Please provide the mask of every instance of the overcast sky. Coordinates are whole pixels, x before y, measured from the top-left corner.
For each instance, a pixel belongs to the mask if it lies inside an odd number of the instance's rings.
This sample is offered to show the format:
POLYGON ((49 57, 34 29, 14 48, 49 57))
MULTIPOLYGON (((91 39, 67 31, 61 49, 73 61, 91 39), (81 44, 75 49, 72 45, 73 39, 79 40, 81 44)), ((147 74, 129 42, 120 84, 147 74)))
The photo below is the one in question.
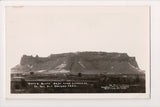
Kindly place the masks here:
POLYGON ((34 55, 38 54, 39 56, 46 57, 55 53, 73 52, 80 51, 94 51, 117 52, 128 53, 129 56, 135 56, 139 66, 143 70, 148 69, 149 57, 149 7, 6 7, 6 47, 7 63, 9 68, 19 64, 21 58, 23 54, 36 56, 34 55))

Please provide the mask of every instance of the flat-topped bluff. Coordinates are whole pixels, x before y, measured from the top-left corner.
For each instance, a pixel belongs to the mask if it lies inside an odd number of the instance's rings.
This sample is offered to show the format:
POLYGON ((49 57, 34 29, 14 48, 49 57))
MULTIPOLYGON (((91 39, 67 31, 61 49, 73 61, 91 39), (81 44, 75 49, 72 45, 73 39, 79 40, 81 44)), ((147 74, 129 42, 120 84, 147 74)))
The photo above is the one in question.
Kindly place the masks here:
POLYGON ((34 57, 32 56, 23 55, 21 59, 20 64, 13 68, 12 69, 13 72, 28 72, 45 73, 78 73, 95 74, 99 73, 114 74, 138 74, 143 73, 139 68, 137 63, 135 59, 135 57, 130 57, 125 53, 116 53, 98 52, 78 52, 74 53, 70 53, 54 54, 49 55, 51 56, 45 57, 39 57, 38 55, 34 57))

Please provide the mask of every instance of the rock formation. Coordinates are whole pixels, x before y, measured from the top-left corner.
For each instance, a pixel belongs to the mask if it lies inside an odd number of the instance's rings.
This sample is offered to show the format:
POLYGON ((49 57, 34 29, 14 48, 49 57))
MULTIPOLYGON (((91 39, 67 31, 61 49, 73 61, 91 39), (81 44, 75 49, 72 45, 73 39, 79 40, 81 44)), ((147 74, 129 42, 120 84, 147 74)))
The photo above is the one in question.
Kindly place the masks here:
POLYGON ((13 68, 12 67, 12 72, 17 72, 15 71, 24 72, 30 72, 49 73, 81 73, 79 72, 86 74, 99 74, 103 73, 108 74, 140 74, 145 73, 140 70, 136 61, 135 57, 130 57, 125 53, 117 53, 97 52, 77 52, 75 53, 71 53, 53 54, 49 55, 51 56, 45 57, 39 57, 38 55, 34 57, 32 56, 23 55, 21 59, 20 64, 13 68))

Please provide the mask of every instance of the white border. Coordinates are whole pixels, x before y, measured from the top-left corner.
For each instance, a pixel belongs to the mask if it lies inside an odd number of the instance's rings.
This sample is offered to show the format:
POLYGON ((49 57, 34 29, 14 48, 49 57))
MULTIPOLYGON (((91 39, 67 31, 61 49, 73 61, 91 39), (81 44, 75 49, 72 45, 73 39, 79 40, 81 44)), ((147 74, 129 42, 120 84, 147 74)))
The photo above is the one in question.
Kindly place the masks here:
MULTIPOLYGON (((129 5, 134 5, 138 6, 143 5, 150 5, 151 7, 151 59, 151 88, 151 99, 145 100, 143 99, 139 100, 135 99, 131 100, 106 100, 96 101, 99 103, 94 103, 94 100, 87 100, 87 102, 82 100, 77 100, 74 102, 66 100, 57 101, 56 99, 54 103, 52 100, 44 100, 43 102, 40 100, 36 100, 36 102, 35 102, 31 100, 14 100, 10 101, 5 99, 5 92, 4 94, 5 86, 5 73, 2 71, 5 71, 5 47, 4 43, 5 41, 4 36, 0 36, 0 84, 2 87, 2 91, 0 88, 0 106, 3 105, 3 107, 13 106, 16 105, 16 107, 24 105, 27 107, 28 106, 52 106, 56 104, 62 106, 70 106, 69 101, 75 107, 78 103, 80 107, 85 105, 88 106, 92 105, 93 106, 98 106, 107 104, 107 106, 110 106, 115 107, 121 105, 119 106, 128 107, 126 106, 135 107, 135 106, 142 107, 146 106, 151 107, 159 107, 160 105, 159 101, 160 97, 160 91, 159 93, 160 87, 159 83, 160 81, 160 77, 159 79, 160 73, 159 63, 160 55, 160 48, 159 50, 160 42, 160 29, 159 31, 160 25, 160 2, 158 1, 128 1, 130 2, 124 1, 107 1, 99 2, 95 1, 91 2, 91 1, 84 2, 80 2, 76 1, 78 2, 70 2, 70 3, 74 4, 83 5, 116 5, 120 6, 129 5)), ((33 2, 1 2, 0 9, 1 13, 1 18, 3 18, 1 21, 1 34, 4 35, 4 26, 2 28, 2 25, 4 25, 4 19, 3 15, 4 13, 3 7, 6 5, 20 5, 24 4, 25 6, 32 5, 38 5, 38 6, 42 5, 46 6, 50 5, 50 6, 54 3, 65 5, 65 4, 69 2, 45 2, 40 1, 40 2, 35 1, 33 2)))

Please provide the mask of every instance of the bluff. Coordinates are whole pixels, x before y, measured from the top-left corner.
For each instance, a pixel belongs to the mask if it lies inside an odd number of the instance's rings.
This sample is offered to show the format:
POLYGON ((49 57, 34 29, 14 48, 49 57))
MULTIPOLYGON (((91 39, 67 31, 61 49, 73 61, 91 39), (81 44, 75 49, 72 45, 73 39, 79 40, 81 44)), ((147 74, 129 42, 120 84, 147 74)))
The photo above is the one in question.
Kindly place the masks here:
POLYGON ((32 56, 23 55, 21 59, 20 64, 13 68, 12 69, 13 72, 19 71, 20 72, 28 72, 45 73, 81 73, 79 72, 86 74, 99 74, 103 73, 108 74, 139 74, 143 73, 138 66, 135 57, 131 57, 129 56, 125 53, 117 53, 97 52, 77 52, 75 53, 71 53, 53 54, 49 55, 51 56, 45 57, 39 57, 38 55, 34 57, 32 56))

